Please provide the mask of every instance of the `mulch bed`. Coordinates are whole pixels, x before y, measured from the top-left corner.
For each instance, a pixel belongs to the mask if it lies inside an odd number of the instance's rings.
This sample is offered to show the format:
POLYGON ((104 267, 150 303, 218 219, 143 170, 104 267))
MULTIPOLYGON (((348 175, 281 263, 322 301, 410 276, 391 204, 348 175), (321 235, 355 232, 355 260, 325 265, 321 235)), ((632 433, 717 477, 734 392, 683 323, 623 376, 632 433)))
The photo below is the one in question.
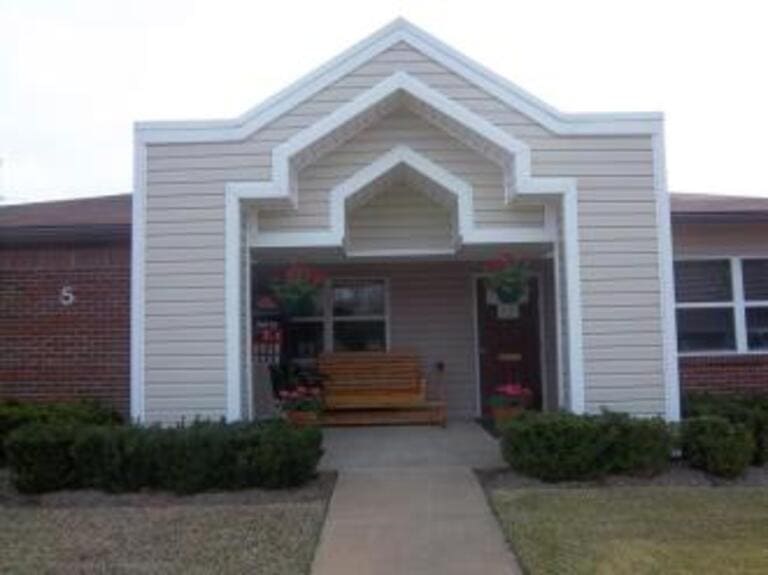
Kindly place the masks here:
POLYGON ((18 493, 11 484, 9 469, 0 469, 0 507, 16 507, 23 506, 53 508, 62 507, 162 507, 178 505, 265 505, 279 503, 305 503, 330 500, 337 476, 336 472, 320 472, 316 478, 305 485, 297 488, 276 490, 254 489, 235 491, 209 492, 192 495, 178 495, 168 492, 146 491, 134 493, 112 494, 94 490, 70 490, 37 495, 26 495, 18 493))

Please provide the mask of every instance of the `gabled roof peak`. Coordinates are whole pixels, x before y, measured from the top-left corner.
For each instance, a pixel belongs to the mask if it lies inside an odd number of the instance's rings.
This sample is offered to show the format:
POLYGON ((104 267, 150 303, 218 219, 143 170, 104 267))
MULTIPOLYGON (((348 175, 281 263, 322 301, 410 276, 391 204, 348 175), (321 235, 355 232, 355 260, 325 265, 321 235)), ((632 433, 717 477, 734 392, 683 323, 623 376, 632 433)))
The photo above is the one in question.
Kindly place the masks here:
POLYGON ((237 118, 226 120, 200 121, 148 122, 136 123, 136 136, 141 141, 151 143, 221 141, 228 141, 240 139, 259 129, 392 46, 404 42, 459 76, 554 132, 561 135, 590 134, 654 134, 661 131, 662 114, 656 113, 566 114, 545 103, 516 85, 462 54, 404 18, 399 17, 307 75, 237 118))

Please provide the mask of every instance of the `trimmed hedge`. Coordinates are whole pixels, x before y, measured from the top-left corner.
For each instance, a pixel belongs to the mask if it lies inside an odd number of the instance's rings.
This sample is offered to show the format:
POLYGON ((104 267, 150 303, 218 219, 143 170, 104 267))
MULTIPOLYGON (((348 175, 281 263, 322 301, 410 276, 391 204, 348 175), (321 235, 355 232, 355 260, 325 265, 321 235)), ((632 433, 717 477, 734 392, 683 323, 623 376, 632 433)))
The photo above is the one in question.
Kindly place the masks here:
POLYGON ((724 418, 733 424, 740 424, 745 426, 752 435, 755 447, 751 463, 759 466, 768 463, 768 395, 754 395, 690 394, 685 401, 685 411, 687 417, 715 416, 724 418))
POLYGON ((690 465, 721 477, 734 478, 742 475, 754 457, 755 445, 753 435, 745 425, 732 423, 723 417, 715 416, 701 416, 685 420, 682 425, 682 444, 684 457, 689 461, 690 465))
POLYGON ((181 428, 85 426, 81 427, 59 424, 32 424, 14 431, 6 440, 6 449, 14 483, 20 492, 37 493, 69 488, 95 488, 112 492, 129 492, 146 488, 166 490, 182 493, 255 487, 280 488, 300 485, 314 476, 322 451, 320 429, 295 427, 283 421, 249 424, 199 423, 181 428))
POLYGON ((34 423, 70 424, 77 425, 109 425, 121 423, 123 419, 117 412, 93 402, 42 404, 9 402, 0 404, 0 466, 4 464, 5 456, 3 445, 5 440, 11 432, 23 426, 34 423))
POLYGON ((501 442, 503 457, 513 469, 546 481, 559 481, 597 478, 610 473, 622 473, 640 475, 654 475, 664 470, 669 461, 672 444, 671 433, 662 419, 636 419, 624 414, 608 413, 593 416, 564 413, 528 413, 506 424, 503 430, 501 442))

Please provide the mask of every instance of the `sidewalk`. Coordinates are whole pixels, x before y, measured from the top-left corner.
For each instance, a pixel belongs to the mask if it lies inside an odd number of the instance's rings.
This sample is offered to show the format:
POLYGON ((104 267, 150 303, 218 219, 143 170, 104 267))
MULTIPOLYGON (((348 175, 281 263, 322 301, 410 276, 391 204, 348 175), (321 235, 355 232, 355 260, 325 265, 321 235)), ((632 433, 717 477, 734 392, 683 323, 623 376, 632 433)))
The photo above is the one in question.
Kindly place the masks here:
MULTIPOLYGON (((481 450, 496 444, 475 425, 467 424, 463 427, 445 430, 429 428, 368 429, 355 436, 355 430, 331 430, 328 459, 338 466, 340 476, 331 502, 312 570, 312 575, 454 575, 501 575, 521 573, 486 502, 483 491, 469 465, 460 465, 450 453, 452 446, 459 453, 474 441, 481 450), (423 465, 414 459, 416 452, 428 445, 439 445, 446 453, 441 456, 438 449, 423 465), (367 466, 363 453, 377 453, 373 460, 388 462, 386 467, 367 466), (354 442, 356 449, 343 449, 354 442)), ((483 456, 490 462, 490 450, 483 456)))

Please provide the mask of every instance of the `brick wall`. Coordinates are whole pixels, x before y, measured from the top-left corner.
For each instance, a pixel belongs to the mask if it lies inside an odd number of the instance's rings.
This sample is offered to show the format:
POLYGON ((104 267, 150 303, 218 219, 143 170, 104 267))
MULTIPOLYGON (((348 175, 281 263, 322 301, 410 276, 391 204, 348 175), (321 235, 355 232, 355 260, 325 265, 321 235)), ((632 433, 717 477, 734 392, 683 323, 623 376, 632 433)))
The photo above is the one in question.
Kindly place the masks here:
POLYGON ((128 243, 111 245, 40 246, 0 248, 0 397, 34 401, 95 399, 115 407, 125 414, 129 412, 129 316, 130 257, 128 243), (68 286, 74 296, 74 302, 66 306, 62 301, 62 290, 68 286))
POLYGON ((680 381, 682 391, 733 392, 755 392, 768 393, 768 355, 739 355, 735 356, 689 357, 680 359, 680 381))

